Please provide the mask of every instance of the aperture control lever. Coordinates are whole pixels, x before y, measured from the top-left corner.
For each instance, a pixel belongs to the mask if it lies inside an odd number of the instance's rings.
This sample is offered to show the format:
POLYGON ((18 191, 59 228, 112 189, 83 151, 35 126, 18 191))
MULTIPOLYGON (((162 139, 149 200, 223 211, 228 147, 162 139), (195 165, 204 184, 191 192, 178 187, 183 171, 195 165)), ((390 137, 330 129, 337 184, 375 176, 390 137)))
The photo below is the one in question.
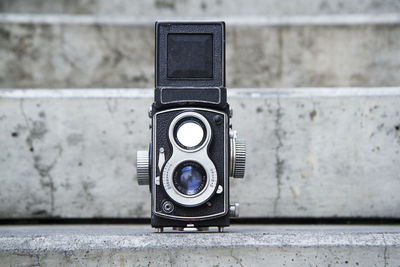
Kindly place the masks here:
POLYGON ((149 185, 150 172, 149 157, 149 152, 147 151, 137 151, 137 160, 136 164, 137 174, 137 180, 139 185, 149 185))
POLYGON ((232 130, 229 132, 230 138, 230 173, 230 177, 237 178, 244 178, 245 171, 246 155, 246 144, 244 140, 242 139, 238 139, 237 136, 237 132, 232 130))

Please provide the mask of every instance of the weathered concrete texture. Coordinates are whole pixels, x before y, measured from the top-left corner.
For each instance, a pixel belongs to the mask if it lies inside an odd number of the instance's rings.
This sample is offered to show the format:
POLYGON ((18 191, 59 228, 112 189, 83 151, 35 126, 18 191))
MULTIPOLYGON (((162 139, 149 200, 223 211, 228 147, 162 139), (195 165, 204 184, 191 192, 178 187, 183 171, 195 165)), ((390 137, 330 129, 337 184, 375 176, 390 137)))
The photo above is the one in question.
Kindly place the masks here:
POLYGON ((318 14, 368 13, 372 14, 398 12, 400 11, 400 3, 395 0, 364 0, 360 1, 352 0, 302 0, 289 2, 277 0, 250 0, 246 1, 234 0, 204 0, 200 1, 192 0, 142 0, 138 1, 120 0, 109 1, 105 0, 2 0, 0 3, 0 12, 17 13, 54 13, 91 14, 106 14, 121 15, 144 16, 155 17, 155 18, 171 16, 189 16, 200 17, 204 16, 251 15, 291 15, 306 14, 311 15, 318 14))
POLYGON ((321 26, 297 26, 293 27, 289 26, 278 27, 258 27, 252 26, 232 28, 228 34, 227 47, 227 68, 228 86, 233 87, 291 87, 314 86, 397 86, 400 82, 400 78, 397 72, 400 66, 400 52, 395 45, 400 39, 400 27, 395 25, 321 26))
MULTIPOLYGON (((235 111, 234 124, 240 134, 248 140, 248 159, 247 163, 246 186, 241 185, 243 181, 234 180, 232 194, 234 199, 240 200, 243 216, 297 216, 301 217, 338 216, 364 217, 371 216, 387 216, 400 217, 400 200, 397 193, 400 189, 400 132, 399 128, 400 122, 399 96, 379 97, 351 97, 322 97, 314 96, 311 88, 307 97, 288 98, 283 95, 261 97, 257 94, 253 97, 231 98, 230 102, 235 111)), ((336 89, 331 89, 332 96, 336 89)))
POLYGON ((81 226, 29 226, 13 227, 1 226, 0 231, 0 266, 25 266, 29 265, 48 266, 97 266, 101 265, 136 266, 305 266, 379 266, 398 266, 400 259, 400 232, 399 227, 378 226, 374 227, 348 226, 231 226, 226 233, 156 233, 147 226, 81 226))
POLYGON ((146 111, 152 99, 105 99, 22 99, 0 99, 0 127, 2 135, 0 158, 0 182, 1 186, 0 201, 0 217, 58 216, 65 217, 149 217, 150 196, 148 188, 137 186, 135 164, 137 150, 146 148, 150 140, 146 111))
MULTIPOLYGON (((243 24, 227 25, 227 87, 293 87, 316 86, 396 86, 400 84, 400 76, 397 71, 400 67, 400 51, 397 46, 400 41, 400 23, 374 25, 369 23, 338 25, 308 25, 306 20, 303 25, 285 24, 284 19, 280 25, 247 25, 243 24)), ((154 26, 150 23, 137 23, 113 24, 112 19, 106 23, 97 22, 82 24, 81 20, 73 16, 62 23, 53 22, 47 25, 46 19, 36 15, 37 22, 33 23, 17 23, 18 17, 0 23, 0 88, 49 88, 102 87, 107 88, 154 87, 154 26)), ((21 15, 24 20, 27 15, 21 15)))
POLYGON ((0 29, 0 87, 50 87, 54 88, 61 87, 151 87, 153 83, 154 61, 154 35, 152 27, 118 27, 103 25, 84 26, 80 25, 49 25, 1 24, 0 29))
MULTIPOLYGON (((246 178, 232 180, 231 200, 241 202, 241 217, 330 217, 334 216, 365 217, 400 217, 400 88, 353 89, 317 88, 313 89, 273 90, 230 90, 230 103, 234 110, 233 125, 241 137, 247 139, 248 151, 246 178)), ((0 167, 0 217, 150 217, 150 197, 147 186, 138 187, 135 178, 135 154, 137 149, 145 149, 150 139, 147 110, 151 102, 152 90, 135 89, 127 90, 85 90, 5 90, 0 98, 0 130, 1 134, 0 167)))

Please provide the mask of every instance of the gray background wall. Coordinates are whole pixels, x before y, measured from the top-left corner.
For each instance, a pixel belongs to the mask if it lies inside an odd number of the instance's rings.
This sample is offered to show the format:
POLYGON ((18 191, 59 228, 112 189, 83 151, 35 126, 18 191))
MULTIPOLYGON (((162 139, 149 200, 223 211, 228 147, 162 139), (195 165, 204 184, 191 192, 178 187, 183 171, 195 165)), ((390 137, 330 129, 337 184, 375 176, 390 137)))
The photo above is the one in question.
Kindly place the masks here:
MULTIPOLYGON (((313 16, 293 18, 279 17, 272 20, 248 18, 227 19, 227 87, 291 87, 324 86, 397 86, 400 82, 399 70, 400 15, 364 15, 355 20, 339 16, 325 16, 316 21, 313 16)), ((130 88, 153 87, 154 51, 154 21, 150 19, 143 22, 134 17, 118 18, 109 17, 41 15, 0 15, 0 88, 102 88, 130 88)))
POLYGON ((246 179, 232 181, 232 200, 241 202, 241 215, 247 217, 400 217, 400 92, 398 71, 400 66, 400 4, 396 1, 319 1, 305 0, 290 4, 280 1, 231 1, 116 1, 58 1, 1 1, 0 7, 0 99, 0 218, 45 217, 93 217, 140 218, 149 217, 150 196, 146 187, 138 187, 135 178, 135 150, 146 148, 149 138, 147 110, 152 100, 154 39, 153 22, 157 19, 174 19, 181 18, 202 19, 211 18, 225 20, 227 24, 227 83, 231 104, 234 109, 233 125, 248 142, 248 159, 246 179))

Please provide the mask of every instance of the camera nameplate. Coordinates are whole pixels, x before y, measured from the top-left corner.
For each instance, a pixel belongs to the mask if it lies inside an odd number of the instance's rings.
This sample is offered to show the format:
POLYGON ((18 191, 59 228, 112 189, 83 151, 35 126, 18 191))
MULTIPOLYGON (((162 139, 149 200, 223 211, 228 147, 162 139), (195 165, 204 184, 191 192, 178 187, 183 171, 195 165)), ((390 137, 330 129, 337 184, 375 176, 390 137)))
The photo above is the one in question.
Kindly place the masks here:
POLYGON ((186 103, 189 101, 195 101, 199 103, 220 104, 222 96, 221 89, 217 87, 215 88, 197 88, 199 87, 191 88, 187 88, 181 89, 183 88, 160 88, 160 104, 186 103), (175 98, 172 100, 168 98, 175 98))

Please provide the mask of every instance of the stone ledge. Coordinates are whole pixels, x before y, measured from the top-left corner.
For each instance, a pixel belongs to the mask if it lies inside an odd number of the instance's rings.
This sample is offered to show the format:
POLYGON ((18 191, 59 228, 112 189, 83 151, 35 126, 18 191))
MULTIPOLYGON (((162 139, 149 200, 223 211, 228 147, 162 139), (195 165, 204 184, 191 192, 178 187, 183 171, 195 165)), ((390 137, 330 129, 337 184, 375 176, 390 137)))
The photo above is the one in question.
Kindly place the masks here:
POLYGON ((225 233, 203 232, 169 232, 161 234, 157 233, 147 225, 78 225, 72 226, 62 225, 56 226, 45 225, 41 226, 0 226, 0 266, 33 264, 31 265, 52 265, 56 263, 60 265, 115 265, 190 266, 232 265, 236 266, 273 265, 286 265, 290 266, 307 265, 325 265, 329 264, 344 265, 348 264, 361 266, 377 264, 391 266, 400 262, 400 226, 274 226, 254 225, 229 227, 225 233))

